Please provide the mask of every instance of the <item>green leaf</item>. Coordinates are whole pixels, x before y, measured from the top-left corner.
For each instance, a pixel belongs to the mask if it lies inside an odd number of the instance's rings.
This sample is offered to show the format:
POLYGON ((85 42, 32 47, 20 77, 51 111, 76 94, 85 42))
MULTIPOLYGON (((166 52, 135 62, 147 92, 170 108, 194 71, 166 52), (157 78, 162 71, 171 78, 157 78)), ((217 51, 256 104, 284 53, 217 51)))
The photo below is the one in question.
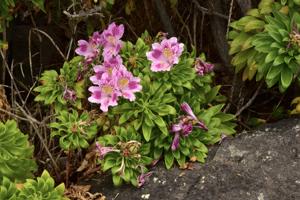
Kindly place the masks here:
POLYGON ((171 152, 167 152, 164 156, 165 165, 167 169, 170 169, 172 167, 174 160, 173 154, 171 152))
POLYGON ((120 125, 128 121, 130 118, 134 113, 134 111, 127 111, 129 112, 124 112, 119 119, 119 123, 120 125))
POLYGON ((168 135, 169 134, 166 123, 165 122, 162 118, 163 117, 158 116, 157 117, 154 121, 158 126, 161 131, 164 135, 168 135))
POLYGON ((271 66, 268 73, 266 78, 268 79, 272 79, 279 75, 283 67, 282 65, 278 66, 271 66))
POLYGON ((293 74, 291 70, 288 68, 284 68, 281 72, 281 83, 284 88, 288 88, 292 82, 293 78, 293 74))
POLYGON ((120 186, 122 184, 122 180, 120 176, 118 175, 113 175, 113 184, 116 186, 120 186))
POLYGON ((43 11, 44 12, 46 13, 44 6, 44 0, 31 0, 33 4, 43 11))
POLYGON ((152 128, 154 128, 149 126, 145 123, 143 123, 142 126, 143 135, 145 140, 148 142, 151 138, 152 128))

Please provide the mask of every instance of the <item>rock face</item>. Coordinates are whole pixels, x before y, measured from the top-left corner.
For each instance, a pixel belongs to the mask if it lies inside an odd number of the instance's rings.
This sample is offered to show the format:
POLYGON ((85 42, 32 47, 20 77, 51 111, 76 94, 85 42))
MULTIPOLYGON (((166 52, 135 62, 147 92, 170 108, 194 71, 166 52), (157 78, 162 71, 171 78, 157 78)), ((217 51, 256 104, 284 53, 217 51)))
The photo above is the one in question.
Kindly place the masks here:
POLYGON ((210 158, 205 165, 194 164, 194 170, 181 170, 176 167, 168 171, 161 164, 155 168, 153 174, 142 188, 138 189, 128 186, 123 186, 119 188, 112 187, 111 176, 101 180, 89 180, 94 192, 102 192, 108 200, 114 199, 119 200, 136 200, 140 199, 161 200, 269 200, 300 200, 300 119, 288 119, 277 123, 265 126, 255 131, 240 133, 237 137, 224 140, 214 153, 211 151, 210 158))

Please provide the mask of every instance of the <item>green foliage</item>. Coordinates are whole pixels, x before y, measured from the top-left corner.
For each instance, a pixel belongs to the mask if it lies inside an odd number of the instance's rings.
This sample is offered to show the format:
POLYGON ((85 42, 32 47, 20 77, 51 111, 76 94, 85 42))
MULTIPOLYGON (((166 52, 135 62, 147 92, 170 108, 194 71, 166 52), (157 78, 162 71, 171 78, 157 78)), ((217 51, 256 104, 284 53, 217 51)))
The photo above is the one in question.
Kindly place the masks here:
POLYGON ((262 0, 257 9, 250 10, 246 16, 231 24, 232 30, 229 35, 230 43, 230 53, 233 57, 232 62, 237 72, 243 69, 243 80, 252 79, 256 74, 256 80, 260 80, 264 78, 269 88, 277 84, 278 84, 280 92, 284 92, 298 75, 300 59, 300 49, 299 30, 300 16, 297 5, 299 5, 299 1, 288 0, 273 3, 271 0, 262 0))
POLYGON ((122 184, 123 181, 133 184, 134 186, 138 186, 138 175, 147 171, 147 169, 145 166, 150 164, 152 160, 148 155, 150 151, 150 143, 142 143, 141 136, 137 133, 133 127, 130 126, 126 128, 122 127, 115 127, 116 135, 107 135, 100 137, 98 141, 101 146, 110 147, 114 150, 104 155, 103 154, 104 158, 100 160, 103 171, 111 170, 113 178, 114 185, 118 186, 122 184))
POLYGON ((153 155, 154 159, 158 159, 163 155, 164 157, 165 165, 167 169, 171 168, 175 161, 182 167, 185 167, 187 157, 192 161, 196 161, 204 163, 207 156, 208 150, 206 146, 220 141, 222 136, 227 135, 231 135, 235 133, 234 127, 235 129, 236 124, 231 122, 235 117, 234 115, 228 114, 221 112, 223 105, 219 104, 208 109, 204 109, 199 112, 198 118, 202 120, 207 127, 208 131, 201 129, 196 129, 187 137, 181 137, 180 141, 179 148, 174 151, 171 150, 171 145, 174 135, 175 134, 171 134, 167 136, 162 135, 154 140, 154 148, 153 155))
MULTIPOLYGON (((88 111, 80 111, 81 107, 73 106, 71 110, 63 97, 65 87, 76 91, 76 95, 80 92, 73 86, 77 84, 75 76, 81 66, 78 58, 72 63, 65 63, 59 74, 55 71, 45 71, 41 79, 42 84, 34 90, 40 93, 35 100, 56 106, 57 121, 51 124, 52 131, 51 136, 59 136, 60 148, 67 150, 85 148, 89 146, 88 141, 94 138, 98 130, 102 130, 97 145, 100 156, 99 162, 103 171, 111 171, 114 184, 118 186, 125 182, 140 186, 144 175, 148 171, 147 167, 153 160, 164 159, 167 169, 171 168, 176 162, 181 166, 185 166, 188 160, 204 162, 208 151, 207 146, 220 141, 223 136, 234 134, 234 116, 222 112, 223 104, 225 97, 219 94, 220 86, 212 86, 214 73, 210 71, 212 66, 205 62, 205 55, 196 56, 195 51, 189 52, 185 49, 180 57, 178 64, 173 65, 170 71, 154 72, 150 70, 151 63, 147 58, 146 53, 150 51, 153 42, 162 40, 165 36, 159 33, 154 39, 146 31, 135 43, 124 41, 120 54, 122 60, 128 71, 132 72, 134 76, 139 77, 142 91, 136 92, 134 102, 119 98, 116 106, 109 109, 107 113, 100 113, 98 118, 93 121, 88 116, 88 111), (180 111, 182 102, 187 102, 199 119, 207 126, 209 130, 203 130, 198 127, 194 127, 196 119, 187 118, 192 129, 188 134, 180 137, 180 144, 176 150, 172 149, 172 143, 175 134, 171 130, 172 125, 176 124, 182 116, 187 114, 180 111), (200 70, 198 75, 197 70, 200 70)), ((83 83, 79 90, 83 93, 86 89, 85 85, 92 71, 92 67, 85 71, 87 75, 83 77, 83 83)), ((100 65, 103 59, 101 55, 94 60, 91 66, 100 65)), ((98 50, 102 50, 101 46, 98 50)))
POLYGON ((81 101, 85 96, 85 81, 81 80, 77 81, 78 75, 81 69, 81 57, 74 57, 71 61, 65 62, 63 66, 60 70, 60 75, 54 70, 48 70, 43 73, 40 79, 41 85, 35 88, 34 91, 40 93, 36 96, 35 101, 40 101, 47 105, 53 104, 58 111, 62 109, 67 106, 67 102, 79 109, 83 108, 82 107, 81 101), (64 99, 64 92, 67 90, 73 90, 76 95, 76 100, 73 101, 64 99))
POLYGON ((32 172, 36 170, 36 165, 34 160, 32 159, 33 155, 33 147, 29 144, 28 140, 28 136, 23 134, 17 127, 17 122, 10 120, 5 123, 0 122, 0 182, 4 176, 12 180, 21 181, 27 178, 32 176, 32 172))
POLYGON ((279 89, 283 92, 289 87, 293 80, 294 76, 298 73, 300 60, 300 50, 298 44, 298 40, 297 35, 299 30, 297 26, 300 22, 300 15, 296 12, 290 17, 284 14, 277 11, 273 11, 273 16, 266 17, 266 21, 269 23, 265 27, 265 31, 256 35, 253 42, 256 51, 263 55, 264 61, 260 66, 261 72, 265 76, 268 87, 271 87, 277 83, 279 84, 279 89))
POLYGON ((2 180, 1 184, 0 185, 0 200, 17 200, 17 194, 18 192, 16 188, 14 183, 9 180, 8 178, 4 177, 2 180))
POLYGON ((67 200, 69 199, 64 197, 64 188, 65 190, 64 184, 61 184, 56 187, 55 188, 55 183, 53 179, 49 174, 47 171, 44 171, 41 176, 36 179, 38 180, 29 179, 28 178, 24 184, 19 184, 18 188, 17 190, 16 184, 12 182, 4 176, 2 183, 0 185, 0 200, 67 200))
POLYGON ((170 103, 174 102, 176 99, 171 93, 167 92, 170 88, 163 84, 156 82, 150 84, 150 78, 144 77, 143 89, 144 91, 143 93, 137 94, 137 100, 132 103, 124 103, 112 110, 112 114, 120 114, 119 125, 123 124, 126 122, 133 125, 136 130, 141 130, 143 134, 144 138, 147 142, 152 138, 155 137, 151 131, 155 128, 159 130, 158 134, 168 135, 167 122, 163 119, 164 115, 169 117, 176 114, 176 110, 170 103))
POLYGON ((64 193, 64 188, 65 190, 64 184, 61 184, 56 187, 55 188, 55 183, 53 179, 49 174, 47 171, 44 171, 41 176, 36 179, 38 180, 27 179, 23 187, 18 195, 18 200, 31 200, 35 199, 42 200, 67 200, 67 198, 63 197, 64 193))
POLYGON ((96 122, 92 121, 89 116, 89 112, 83 112, 80 116, 76 110, 72 110, 72 113, 64 110, 59 113, 60 114, 56 117, 57 121, 50 124, 50 126, 53 130, 51 133, 51 137, 59 136, 59 143, 61 147, 65 150, 73 149, 86 148, 90 147, 88 141, 94 138, 97 132, 97 126, 96 122))

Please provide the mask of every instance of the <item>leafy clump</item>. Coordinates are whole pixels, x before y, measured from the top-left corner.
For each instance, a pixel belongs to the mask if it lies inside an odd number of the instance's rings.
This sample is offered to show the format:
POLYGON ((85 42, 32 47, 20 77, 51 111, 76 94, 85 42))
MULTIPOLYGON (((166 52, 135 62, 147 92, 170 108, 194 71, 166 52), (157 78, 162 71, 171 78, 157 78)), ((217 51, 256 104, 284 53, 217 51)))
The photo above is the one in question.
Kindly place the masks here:
POLYGON ((55 183, 53 179, 49 174, 47 171, 44 171, 41 176, 36 179, 38 180, 29 179, 24 183, 23 187, 20 191, 18 195, 18 199, 27 200, 37 199, 42 200, 65 200, 68 199, 63 197, 64 193, 64 188, 65 190, 64 184, 61 184, 55 187, 55 183))
POLYGON ((100 156, 100 162, 102 166, 103 171, 111 170, 114 184, 117 186, 121 185, 123 181, 138 186, 138 178, 140 174, 149 171, 145 166, 149 165, 153 159, 145 155, 148 155, 150 151, 150 144, 141 143, 141 136, 137 133, 133 127, 129 127, 126 129, 122 127, 115 127, 116 135, 106 135, 98 139, 97 150, 100 156))
POLYGON ((231 24, 232 30, 229 35, 230 45, 230 54, 233 55, 232 63, 236 70, 238 72, 243 69, 243 80, 252 79, 256 74, 256 80, 265 79, 268 87, 271 87, 278 84, 280 92, 284 92, 289 87, 295 78, 299 77, 300 51, 299 33, 300 15, 298 11, 299 5, 299 1, 293 0, 289 0, 274 2, 271 0, 262 0, 257 9, 253 9, 248 12, 246 16, 231 24))
POLYGON ((17 194, 18 192, 14 183, 9 180, 9 179, 5 177, 4 176, 0 185, 0 200, 17 200, 17 194))
MULTIPOLYGON (((214 65, 206 62, 204 54, 196 55, 195 51, 189 52, 176 37, 167 38, 165 34, 159 34, 153 38, 146 32, 134 43, 120 40, 124 33, 124 25, 119 25, 112 23, 101 33, 95 31, 88 40, 79 40, 75 52, 81 56, 81 61, 76 64, 77 68, 85 70, 85 75, 81 77, 86 84, 90 93, 87 99, 91 104, 81 108, 77 107, 62 106, 60 110, 56 109, 56 122, 52 123, 52 136, 60 137, 60 147, 66 150, 86 148, 97 132, 101 133, 100 137, 96 138, 96 149, 102 170, 111 172, 114 184, 118 186, 125 182, 140 187, 151 174, 148 167, 161 159, 165 161, 165 166, 169 169, 177 163, 182 167, 186 166, 188 162, 204 162, 208 151, 207 145, 215 144, 225 137, 235 133, 234 115, 222 113, 225 98, 219 94, 220 86, 213 86, 214 65), (92 120, 87 118, 87 113, 95 113, 94 105, 99 111, 92 120)), ((50 78, 45 82, 41 77, 42 85, 35 90, 41 93, 35 99, 44 101, 50 96, 52 104, 62 103, 63 88, 60 81, 69 79, 59 79, 60 75, 51 72, 55 78, 50 78), (59 90, 52 90, 53 86, 59 90)), ((69 89, 74 89, 74 79, 67 84, 69 89)), ((80 88, 85 92, 85 87, 80 88)))
POLYGON ((27 179, 25 183, 23 184, 16 184, 8 179, 9 178, 4 177, 2 182, 0 185, 0 200, 56 200, 67 200, 69 199, 64 197, 64 184, 61 184, 56 187, 55 188, 55 183, 53 179, 49 174, 47 171, 44 171, 41 176, 36 179, 38 180, 31 179, 27 179))
POLYGON ((47 105, 53 104, 56 110, 61 110, 69 104, 74 105, 75 108, 82 109, 82 104, 81 99, 85 97, 84 90, 84 84, 85 84, 84 80, 81 80, 80 73, 82 69, 80 64, 81 58, 79 57, 74 57, 71 61, 65 62, 63 66, 60 70, 60 75, 54 70, 48 70, 43 73, 40 79, 41 85, 35 88, 34 91, 40 93, 36 96, 35 101, 40 101, 47 105))
POLYGON ((30 145, 28 141, 28 136, 23 134, 18 128, 16 121, 10 120, 5 123, 0 122, 0 182, 4 176, 14 181, 14 180, 18 181, 22 181, 32 176, 32 172, 36 170, 36 164, 33 158, 33 146, 30 145))
POLYGON ((76 110, 69 112, 63 109, 57 118, 57 122, 50 123, 50 127, 54 130, 51 133, 51 137, 59 136, 59 143, 61 147, 65 150, 74 149, 85 148, 89 147, 88 141, 92 139, 96 135, 97 131, 97 126, 96 122, 92 121, 88 113, 84 111, 80 116, 76 110))

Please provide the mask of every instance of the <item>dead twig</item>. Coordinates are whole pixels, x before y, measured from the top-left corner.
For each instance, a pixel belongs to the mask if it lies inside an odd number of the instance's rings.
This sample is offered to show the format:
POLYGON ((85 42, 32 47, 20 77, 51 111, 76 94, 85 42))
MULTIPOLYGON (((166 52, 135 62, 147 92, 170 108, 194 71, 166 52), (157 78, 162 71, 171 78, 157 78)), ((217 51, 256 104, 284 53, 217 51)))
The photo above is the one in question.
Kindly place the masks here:
POLYGON ((197 9, 198 9, 206 14, 211 15, 215 15, 221 18, 228 20, 228 16, 225 15, 214 11, 210 11, 210 10, 206 8, 201 6, 197 0, 192 0, 192 2, 196 5, 197 9))
POLYGON ((182 17, 176 8, 175 9, 174 8, 175 12, 184 28, 186 29, 190 42, 190 44, 193 44, 193 39, 189 28, 184 21, 182 17))
POLYGON ((48 38, 53 45, 57 50, 61 56, 65 61, 67 60, 66 56, 65 56, 57 45, 51 37, 52 36, 50 36, 45 32, 39 29, 35 28, 31 29, 31 30, 42 34, 48 38))
POLYGON ((229 29, 231 21, 232 14, 233 8, 233 6, 234 0, 231 0, 229 11, 229 15, 227 24, 226 37, 227 39, 228 37, 229 29))
POLYGON ((238 116, 246 109, 251 105, 259 93, 260 90, 264 82, 262 81, 261 81, 258 87, 253 95, 245 105, 237 111, 235 115, 236 117, 238 116))

